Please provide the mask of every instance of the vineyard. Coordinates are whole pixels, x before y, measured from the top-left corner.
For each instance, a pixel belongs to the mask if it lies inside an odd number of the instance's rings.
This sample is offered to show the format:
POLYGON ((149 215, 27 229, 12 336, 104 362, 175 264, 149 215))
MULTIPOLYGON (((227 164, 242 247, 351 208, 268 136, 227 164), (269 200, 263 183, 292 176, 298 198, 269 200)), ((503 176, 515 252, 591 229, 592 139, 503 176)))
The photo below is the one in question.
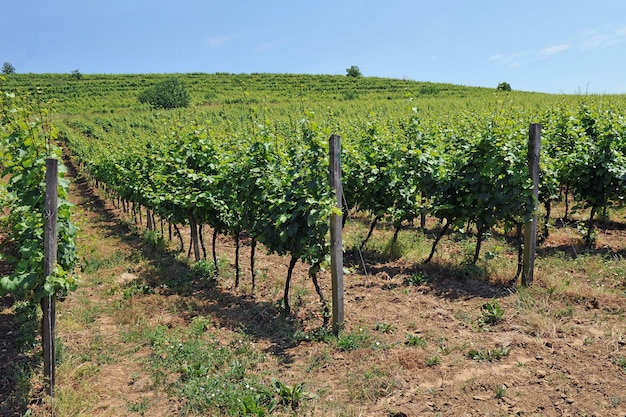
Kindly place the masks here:
MULTIPOLYGON (((68 299, 61 305, 59 415, 160 415, 207 415, 624 415, 620 383, 626 375, 626 351, 623 196, 626 190, 626 99, 622 96, 556 96, 387 79, 265 74, 179 74, 191 94, 191 108, 157 111, 137 101, 137 94, 165 77, 161 75, 85 76, 78 81, 62 75, 12 75, 3 81, 3 208, 8 214, 3 222, 8 275, 2 278, 2 291, 15 302, 4 312, 19 321, 37 314, 29 305, 52 293, 68 299), (342 136, 343 204, 347 328, 336 338, 329 332, 329 216, 338 212, 328 181, 328 138, 334 133, 342 136), (37 210, 40 194, 43 157, 63 157, 73 182, 75 208, 69 209, 69 186, 62 171, 59 271, 54 277, 41 278, 37 210), (523 224, 529 220, 534 206, 527 156, 529 129, 531 123, 541 123, 538 250, 536 281, 530 289, 519 286, 523 224), (124 380, 142 385, 130 394, 123 391, 81 401, 71 395, 112 377, 116 365, 134 369, 124 380), (107 350, 105 340, 128 354, 107 350)), ((37 395, 37 367, 29 364, 5 379, 15 394, 0 404, 25 410, 25 401, 37 395), (19 387, 17 373, 33 380, 30 390, 19 387)), ((30 413, 43 413, 50 404, 31 400, 30 413)), ((20 342, 33 352, 36 345, 20 342)))

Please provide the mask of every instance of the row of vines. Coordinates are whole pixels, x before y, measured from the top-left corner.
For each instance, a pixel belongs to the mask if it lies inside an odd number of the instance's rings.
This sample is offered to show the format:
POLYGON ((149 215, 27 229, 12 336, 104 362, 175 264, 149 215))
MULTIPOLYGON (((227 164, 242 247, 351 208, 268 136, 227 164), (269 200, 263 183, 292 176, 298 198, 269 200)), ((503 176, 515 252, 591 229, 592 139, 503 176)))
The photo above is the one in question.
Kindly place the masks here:
POLYGON ((57 219, 57 260, 51 274, 44 276, 44 239, 46 158, 61 159, 61 149, 53 144, 57 133, 51 124, 48 110, 41 108, 38 103, 0 90, 0 176, 5 179, 0 185, 0 207, 2 211, 2 248, 0 255, 9 267, 10 273, 0 277, 0 295, 11 293, 15 299, 38 303, 45 297, 53 295, 63 296, 76 288, 77 281, 74 271, 77 255, 75 239, 77 229, 71 221, 71 205, 68 201, 69 183, 64 177, 66 171, 62 163, 59 164, 57 219))
MULTIPOLYGON (((343 138, 342 162, 345 199, 344 215, 357 211, 371 218, 370 234, 378 221, 385 221, 395 226, 394 240, 401 228, 429 216, 438 219, 438 233, 427 262, 435 255, 438 242, 449 230, 473 228, 477 244, 471 262, 478 262, 482 240, 494 227, 517 236, 533 205, 526 157, 529 123, 543 124, 542 138, 540 200, 547 214, 543 234, 548 234, 551 202, 563 199, 589 209, 586 242, 593 245, 593 218, 621 201, 626 187, 626 127, 619 103, 592 97, 581 97, 576 100, 556 102, 548 110, 510 105, 482 111, 455 108, 434 115, 427 106, 371 109, 361 115, 347 107, 323 108, 314 113, 285 107, 256 108, 249 104, 237 108, 199 109, 192 111, 145 112, 106 117, 67 118, 63 131, 75 157, 94 180, 104 184, 113 199, 145 209, 172 223, 189 225, 196 239, 201 225, 209 225, 215 232, 233 236, 239 249, 239 239, 244 234, 252 240, 252 263, 257 241, 269 252, 289 256, 289 267, 283 302, 288 311, 288 289, 292 272, 297 260, 305 261, 323 302, 315 274, 324 266, 328 253, 328 218, 334 207, 328 184, 328 136, 338 132, 343 138)), ((199 260, 198 243, 194 252, 199 260)))

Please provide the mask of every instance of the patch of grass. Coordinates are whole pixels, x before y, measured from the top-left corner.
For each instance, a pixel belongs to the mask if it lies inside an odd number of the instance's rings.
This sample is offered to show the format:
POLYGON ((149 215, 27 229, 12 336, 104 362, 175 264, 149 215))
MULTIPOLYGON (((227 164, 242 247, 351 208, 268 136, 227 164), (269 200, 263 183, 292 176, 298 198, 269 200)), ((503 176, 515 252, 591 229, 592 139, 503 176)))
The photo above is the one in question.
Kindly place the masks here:
POLYGON ((612 359, 612 362, 619 367, 621 367, 626 373, 626 357, 622 355, 619 355, 612 359))
POLYGON ((466 356, 471 359, 479 361, 487 361, 491 362, 495 360, 499 360, 505 357, 509 356, 510 348, 506 347, 501 347, 493 349, 481 349, 477 350, 473 349, 468 352, 466 356))
POLYGON ((255 350, 247 335, 242 333, 236 334, 228 344, 221 343, 213 338, 202 319, 198 319, 187 329, 169 329, 163 326, 155 326, 144 332, 153 350, 150 360, 151 373, 155 386, 163 388, 171 395, 184 399, 183 414, 214 415, 218 414, 235 415, 266 415, 278 406, 296 409, 305 397, 302 387, 298 385, 288 386, 276 380, 270 384, 266 382, 266 377, 259 369, 261 364, 265 359, 264 355, 255 350))
POLYGON ((378 367, 374 367, 363 370, 358 370, 348 376, 347 381, 349 398, 353 401, 362 401, 373 402, 380 398, 383 398, 392 394, 399 386, 398 382, 391 377, 387 371, 378 367))
POLYGON ((405 345, 413 347, 416 347, 425 348, 427 344, 427 341, 425 337, 409 334, 407 334, 406 337, 405 345))
POLYGON ((441 359, 438 354, 427 358, 426 359, 426 365, 430 367, 432 366, 436 366, 440 364, 441 364, 441 359))
POLYGON ((213 262, 205 260, 201 260, 197 262, 194 262, 191 266, 191 270, 194 274, 197 279, 201 279, 209 281, 214 281, 217 276, 217 271, 213 262))
POLYGON ((147 414, 145 413, 149 410, 150 406, 150 402, 148 398, 141 398, 143 399, 137 401, 128 403, 127 406, 128 411, 133 413, 137 413, 143 416, 147 414))
POLYGON ((89 275, 104 269, 113 269, 120 266, 126 259, 126 255, 122 251, 118 250, 107 256, 99 256, 95 251, 89 255, 87 255, 82 258, 81 265, 82 272, 89 275))
POLYGON ((362 329, 357 330, 359 331, 353 331, 348 333, 342 332, 337 339, 335 343, 336 348, 341 351, 348 352, 356 350, 370 345, 371 341, 371 335, 366 331, 362 329))
POLYGON ((506 393, 506 387, 503 385, 497 385, 495 388, 495 398, 498 399, 504 398, 504 397, 506 393))
POLYGON ((374 330, 387 334, 393 334, 397 328, 393 325, 389 323, 382 322, 378 322, 375 326, 374 330))
POLYGON ((314 370, 319 370, 327 367, 333 361, 327 349, 314 353, 310 358, 309 363, 306 367, 304 371, 308 373, 314 370))
POLYGON ((417 271, 405 279, 404 284, 404 285, 409 286, 413 286, 418 287, 423 285, 429 281, 422 271, 417 271))

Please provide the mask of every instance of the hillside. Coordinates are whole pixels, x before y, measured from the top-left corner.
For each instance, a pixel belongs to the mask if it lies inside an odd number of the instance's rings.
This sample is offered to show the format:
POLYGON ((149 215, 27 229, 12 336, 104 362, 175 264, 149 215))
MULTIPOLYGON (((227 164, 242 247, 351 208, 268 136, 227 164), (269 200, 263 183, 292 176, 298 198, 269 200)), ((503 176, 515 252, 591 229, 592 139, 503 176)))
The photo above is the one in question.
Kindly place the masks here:
MULTIPOLYGON (((269 104, 299 102, 309 100, 326 102, 337 101, 384 100, 404 100, 409 97, 448 98, 480 97, 493 94, 495 89, 462 86, 449 84, 371 77, 351 77, 335 75, 275 74, 235 74, 219 73, 215 74, 194 73, 190 74, 125 74, 121 75, 85 74, 78 79, 70 74, 10 74, 3 84, 5 90, 40 91, 43 101, 54 100, 57 113, 80 114, 95 112, 104 113, 126 109, 144 109, 137 100, 138 93, 169 77, 175 77, 184 82, 192 97, 192 105, 222 105, 246 103, 262 103, 269 104)), ((511 93, 520 96, 546 96, 542 94, 515 92, 511 93)))

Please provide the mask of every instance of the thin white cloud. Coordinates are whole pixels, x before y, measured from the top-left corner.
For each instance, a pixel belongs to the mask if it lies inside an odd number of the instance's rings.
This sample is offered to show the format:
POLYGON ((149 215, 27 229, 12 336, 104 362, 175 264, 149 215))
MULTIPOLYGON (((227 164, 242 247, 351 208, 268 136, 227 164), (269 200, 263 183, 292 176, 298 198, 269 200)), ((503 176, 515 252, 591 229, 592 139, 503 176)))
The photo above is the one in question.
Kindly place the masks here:
POLYGON ((548 57, 562 52, 570 48, 570 44, 562 44, 560 45, 556 45, 544 48, 537 53, 541 57, 548 57))
POLYGON ((494 62, 511 67, 517 67, 522 66, 538 59, 544 59, 564 51, 570 48, 570 44, 561 44, 559 45, 555 45, 544 48, 538 51, 529 50, 508 54, 494 54, 489 59, 490 62, 494 62))
POLYGON ((257 53, 261 53, 278 48, 279 46, 287 44, 289 42, 290 38, 281 38, 283 39, 278 39, 273 41, 267 42, 260 44, 253 48, 252 49, 253 52, 257 53))
POLYGON ((490 57, 488 61, 495 62, 513 67, 516 67, 524 64, 528 62, 528 58, 531 54, 529 50, 510 54, 495 54, 490 57))
POLYGON ((205 43, 209 48, 213 49, 222 47, 228 43, 235 39, 235 36, 224 36, 220 37, 213 37, 206 39, 205 43))
POLYGON ((582 45, 582 50, 590 50, 612 46, 622 42, 626 37, 626 27, 621 27, 616 29, 611 27, 604 27, 602 28, 588 31, 583 34, 582 45))

